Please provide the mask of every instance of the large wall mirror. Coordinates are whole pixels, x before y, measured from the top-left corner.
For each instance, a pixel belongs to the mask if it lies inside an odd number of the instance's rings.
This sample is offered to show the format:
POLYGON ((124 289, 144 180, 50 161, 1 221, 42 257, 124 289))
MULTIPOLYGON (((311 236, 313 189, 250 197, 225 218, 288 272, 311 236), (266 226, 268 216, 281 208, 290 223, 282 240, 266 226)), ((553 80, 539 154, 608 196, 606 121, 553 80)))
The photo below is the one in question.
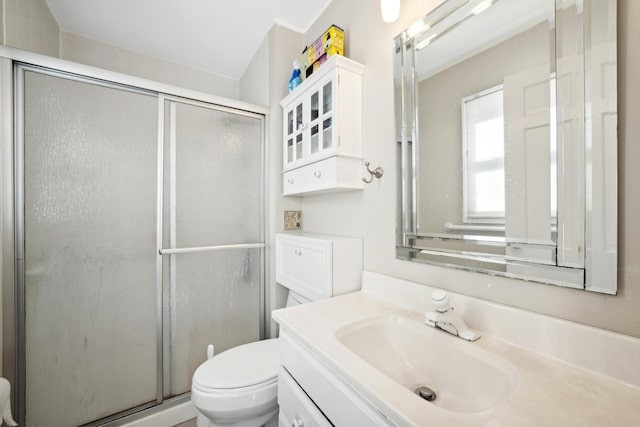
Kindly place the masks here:
POLYGON ((397 142, 400 177, 397 234, 397 257, 406 259, 611 294, 617 291, 617 111, 616 0, 448 0, 396 37, 394 75, 397 142))

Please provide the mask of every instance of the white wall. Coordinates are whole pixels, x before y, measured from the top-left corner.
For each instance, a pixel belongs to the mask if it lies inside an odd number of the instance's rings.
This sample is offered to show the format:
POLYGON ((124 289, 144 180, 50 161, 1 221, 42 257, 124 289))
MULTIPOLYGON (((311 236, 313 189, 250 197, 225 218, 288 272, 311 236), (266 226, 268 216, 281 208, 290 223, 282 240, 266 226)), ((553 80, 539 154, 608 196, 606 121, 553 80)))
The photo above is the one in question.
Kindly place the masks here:
POLYGON ((233 79, 136 53, 83 37, 69 32, 61 31, 44 0, 0 0, 0 43, 8 46, 110 70, 233 99, 239 99, 239 81, 233 79))
POLYGON ((0 13, 2 17, 0 25, 0 43, 13 47, 47 55, 57 57, 60 49, 59 28, 48 7, 44 0, 0 0, 0 13))
MULTIPOLYGON (((284 306, 287 294, 285 289, 275 283, 275 233, 283 231, 283 215, 285 210, 300 210, 302 206, 302 198, 282 197, 282 129, 283 123, 282 110, 278 102, 288 94, 288 83, 292 70, 292 62, 299 54, 303 35, 276 24, 271 28, 240 81, 240 94, 243 101, 259 103, 265 100, 270 109, 268 120, 266 161, 267 165, 266 177, 267 201, 267 248, 266 273, 268 289, 267 298, 267 307, 275 308, 284 306)), ((275 336, 277 332, 275 324, 270 321, 270 310, 267 308, 267 336, 275 336)))
POLYGON ((269 54, 269 40, 273 37, 271 34, 276 31, 274 28, 266 36, 257 50, 242 76, 239 82, 239 99, 243 101, 265 106, 269 106, 269 97, 270 93, 269 88, 269 65, 270 61, 269 54))
POLYGON ((236 80, 136 53, 71 33, 63 31, 60 34, 60 58, 101 68, 186 88, 233 99, 239 99, 239 82, 236 80))
POLYGON ((634 185, 640 178, 636 164, 640 161, 640 144, 636 143, 640 128, 640 83, 637 78, 640 73, 640 56, 634 46, 640 38, 640 0, 619 0, 619 7, 619 163, 620 190, 619 241, 619 271, 618 296, 609 296, 469 272, 465 272, 408 262, 395 259, 395 217, 397 174, 394 136, 392 38, 438 4, 439 0, 403 0, 400 19, 392 24, 386 24, 380 19, 379 2, 368 0, 334 0, 304 36, 303 45, 311 42, 333 23, 345 29, 346 55, 366 65, 364 76, 364 157, 375 166, 382 165, 385 170, 384 177, 367 186, 364 191, 306 197, 303 202, 304 228, 309 231, 360 237, 364 239, 364 269, 413 281, 437 286, 457 292, 634 336, 640 337, 640 223, 640 195, 634 185))

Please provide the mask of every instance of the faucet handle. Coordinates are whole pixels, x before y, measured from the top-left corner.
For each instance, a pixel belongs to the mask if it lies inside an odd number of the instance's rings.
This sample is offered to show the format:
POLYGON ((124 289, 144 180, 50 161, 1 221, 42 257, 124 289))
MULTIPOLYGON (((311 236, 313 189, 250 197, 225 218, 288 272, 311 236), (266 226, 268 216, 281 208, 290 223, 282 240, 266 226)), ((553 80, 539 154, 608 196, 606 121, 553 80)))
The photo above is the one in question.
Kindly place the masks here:
POLYGON ((447 312, 450 308, 449 299, 447 292, 440 290, 434 290, 430 296, 430 300, 434 307, 437 312, 443 313, 447 312))

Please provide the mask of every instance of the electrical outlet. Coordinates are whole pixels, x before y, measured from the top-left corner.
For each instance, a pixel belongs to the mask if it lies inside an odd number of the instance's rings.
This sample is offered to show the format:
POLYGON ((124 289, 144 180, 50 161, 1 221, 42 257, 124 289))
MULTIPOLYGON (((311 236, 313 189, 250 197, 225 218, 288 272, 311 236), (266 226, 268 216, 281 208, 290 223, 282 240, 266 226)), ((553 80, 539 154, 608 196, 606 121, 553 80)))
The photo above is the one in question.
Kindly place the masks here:
POLYGON ((284 211, 284 230, 302 230, 302 211, 284 211))

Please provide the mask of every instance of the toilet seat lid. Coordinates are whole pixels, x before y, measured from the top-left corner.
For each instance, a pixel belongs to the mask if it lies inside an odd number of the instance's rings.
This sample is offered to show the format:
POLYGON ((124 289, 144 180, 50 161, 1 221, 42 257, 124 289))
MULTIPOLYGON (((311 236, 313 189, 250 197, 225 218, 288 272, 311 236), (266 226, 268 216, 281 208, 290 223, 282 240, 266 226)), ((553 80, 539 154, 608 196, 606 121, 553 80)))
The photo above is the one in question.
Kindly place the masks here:
POLYGON ((247 387, 269 382, 277 377, 280 364, 277 339, 270 339, 246 344, 225 351, 208 360, 197 368, 193 377, 193 382, 201 388, 218 389, 227 389, 247 387))

